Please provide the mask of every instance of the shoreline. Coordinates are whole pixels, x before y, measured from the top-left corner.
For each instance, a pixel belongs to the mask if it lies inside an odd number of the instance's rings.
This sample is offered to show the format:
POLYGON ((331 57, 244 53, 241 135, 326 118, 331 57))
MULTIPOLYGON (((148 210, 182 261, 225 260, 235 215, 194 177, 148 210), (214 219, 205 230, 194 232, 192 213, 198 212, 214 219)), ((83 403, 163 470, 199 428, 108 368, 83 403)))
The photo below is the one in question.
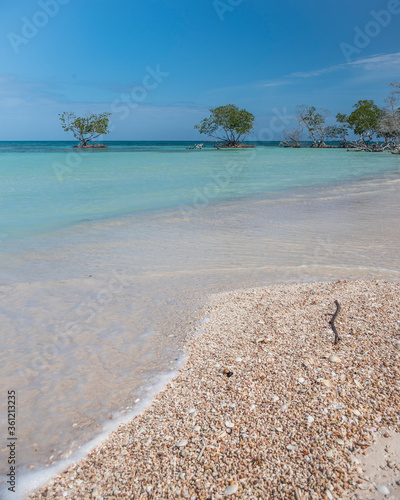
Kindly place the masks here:
POLYGON ((340 498, 359 474, 351 458, 358 449, 371 446, 378 430, 390 426, 392 432, 400 430, 397 414, 400 410, 398 390, 387 384, 375 389, 368 379, 380 384, 387 380, 400 355, 396 342, 400 340, 398 318, 400 309, 396 302, 400 289, 399 283, 373 281, 344 281, 282 285, 223 293, 212 296, 201 316, 209 315, 210 321, 203 324, 203 332, 187 340, 187 360, 176 376, 153 400, 149 408, 130 422, 122 425, 84 459, 28 498, 101 498, 106 494, 108 498, 222 498, 230 492, 239 498, 296 498, 340 498), (333 313, 335 297, 341 302, 342 310, 335 323, 343 338, 335 350, 326 315, 333 313), (389 407, 384 397, 389 391, 396 408, 389 407), (373 398, 380 402, 380 408, 366 406, 373 398), (339 356, 341 363, 329 362, 330 355, 339 356), (382 302, 368 309, 367 304, 382 302))
MULTIPOLYGON (((399 170, 397 163, 394 168, 377 172, 358 173, 355 177, 346 175, 342 178, 318 178, 310 184, 294 184, 283 182, 279 188, 267 189, 265 185, 261 191, 248 191, 226 196, 208 195, 209 191, 221 192, 226 188, 218 183, 214 177, 223 176, 227 174, 226 168, 231 160, 227 160, 226 164, 216 164, 216 173, 211 171, 207 178, 202 179, 201 183, 190 191, 190 196, 186 199, 182 199, 179 204, 171 205, 167 202, 158 206, 131 206, 121 211, 103 213, 99 216, 94 212, 83 214, 81 218, 65 220, 57 225, 46 227, 30 229, 23 228, 20 233, 11 233, 11 243, 21 241, 24 245, 48 235, 61 233, 65 230, 83 228, 88 224, 89 228, 93 225, 112 222, 121 223, 131 218, 151 216, 156 217, 175 213, 184 218, 190 217, 194 211, 212 206, 219 206, 239 199, 253 201, 262 200, 275 202, 285 198, 310 196, 314 199, 316 191, 333 192, 337 189, 353 187, 357 191, 361 185, 365 187, 368 183, 380 183, 382 188, 391 181, 398 182, 399 170)), ((315 151, 326 151, 316 147, 315 151)), ((281 149, 271 145, 271 149, 281 149)), ((303 151, 313 151, 312 147, 303 151)), ((232 179, 236 180, 236 176, 232 175, 232 179)), ((270 147, 265 146, 261 151, 270 147)), ((229 176, 229 183, 233 181, 229 176)), ((208 151, 214 151, 213 147, 208 151)), ((337 151, 343 151, 340 147, 337 151)))

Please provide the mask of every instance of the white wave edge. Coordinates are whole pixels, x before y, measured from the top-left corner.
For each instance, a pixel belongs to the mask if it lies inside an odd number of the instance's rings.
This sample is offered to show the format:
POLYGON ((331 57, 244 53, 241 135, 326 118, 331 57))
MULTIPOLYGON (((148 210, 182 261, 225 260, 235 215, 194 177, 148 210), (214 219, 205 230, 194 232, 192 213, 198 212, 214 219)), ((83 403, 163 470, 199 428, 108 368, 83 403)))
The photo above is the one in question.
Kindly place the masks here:
MULTIPOLYGON (((144 412, 152 403, 156 395, 165 389, 166 385, 174 379, 186 361, 188 355, 184 352, 176 363, 177 368, 169 373, 161 375, 156 383, 152 385, 148 391, 145 399, 136 405, 135 409, 124 414, 112 421, 103 423, 103 431, 90 441, 84 444, 70 457, 62 460, 53 465, 33 471, 24 472, 19 475, 17 470, 15 492, 8 490, 9 486, 7 483, 0 487, 0 500, 25 500, 29 494, 41 488, 47 484, 56 476, 64 471, 70 466, 79 462, 88 456, 88 454, 98 446, 105 442, 111 433, 116 430, 121 424, 125 424, 131 422, 136 417, 144 412)), ((0 479, 5 482, 7 478, 3 476, 0 479)))

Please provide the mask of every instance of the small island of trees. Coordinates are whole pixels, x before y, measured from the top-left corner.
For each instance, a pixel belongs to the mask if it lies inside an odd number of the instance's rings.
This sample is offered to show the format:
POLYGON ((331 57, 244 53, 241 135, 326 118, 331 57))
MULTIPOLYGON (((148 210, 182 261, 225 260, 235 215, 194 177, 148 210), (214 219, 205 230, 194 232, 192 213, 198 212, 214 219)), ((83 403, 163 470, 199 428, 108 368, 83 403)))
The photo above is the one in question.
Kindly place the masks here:
POLYGON ((200 134, 205 134, 218 140, 216 147, 221 148, 244 148, 255 147, 248 145, 244 145, 243 142, 246 137, 254 129, 254 115, 244 109, 239 109, 236 105, 228 104, 230 105, 221 106, 210 110, 210 116, 202 120, 200 124, 193 127, 198 130, 200 134))
MULTIPOLYGON (((389 151, 400 154, 400 83, 395 81, 390 83, 392 90, 389 96, 385 101, 386 105, 383 109, 378 107, 373 100, 360 100, 353 106, 353 110, 348 114, 338 113, 334 124, 327 123, 330 114, 328 110, 304 105, 298 106, 296 112, 298 126, 291 130, 285 130, 280 146, 295 148, 307 147, 316 148, 345 148, 361 151, 374 152, 389 151)), ((194 127, 200 134, 204 134, 216 139, 215 147, 220 148, 253 148, 255 145, 246 145, 242 143, 254 128, 254 115, 245 109, 239 109, 237 105, 230 104, 210 109, 210 116, 204 119, 194 127)), ((77 147, 85 148, 106 147, 102 144, 96 144, 90 143, 95 139, 110 132, 109 127, 109 118, 112 113, 88 114, 82 117, 70 112, 65 112, 60 115, 61 125, 66 132, 72 132, 75 138, 81 141, 77 147)))
POLYGON ((104 144, 88 144, 101 135, 109 134, 109 117, 111 113, 106 112, 98 114, 87 114, 82 117, 76 116, 75 113, 68 112, 64 112, 59 115, 62 127, 67 132, 72 132, 75 138, 80 141, 79 145, 75 147, 90 148, 105 148, 104 144))
POLYGON ((391 151, 395 153, 400 152, 400 82, 389 83, 393 89, 387 99, 385 108, 380 108, 371 100, 359 100, 353 107, 353 111, 348 115, 340 113, 336 114, 336 123, 332 125, 326 124, 329 113, 326 109, 317 109, 313 106, 298 106, 296 114, 299 124, 297 128, 284 131, 284 136, 280 144, 285 147, 299 148, 308 145, 312 148, 329 148, 338 147, 372 152, 391 151), (327 145, 326 141, 338 142, 339 146, 327 145), (357 136, 355 140, 348 139, 351 133, 357 136), (308 140, 307 144, 301 141, 304 135, 308 140))

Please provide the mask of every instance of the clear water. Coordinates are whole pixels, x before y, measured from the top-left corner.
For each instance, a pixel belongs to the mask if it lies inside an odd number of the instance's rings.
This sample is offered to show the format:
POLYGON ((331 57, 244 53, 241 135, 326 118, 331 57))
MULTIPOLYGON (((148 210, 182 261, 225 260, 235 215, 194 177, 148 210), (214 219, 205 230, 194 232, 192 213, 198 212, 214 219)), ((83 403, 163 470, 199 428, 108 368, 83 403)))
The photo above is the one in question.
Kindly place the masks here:
POLYGON ((384 158, 341 150, 298 150, 261 146, 249 151, 222 151, 206 145, 200 152, 186 149, 191 143, 110 143, 108 149, 82 151, 71 147, 73 143, 0 143, 0 233, 4 240, 52 230, 89 220, 96 220, 132 213, 206 202, 264 193, 278 192, 300 186, 308 186, 377 175, 398 168, 398 158, 387 153, 384 158))
MULTIPOLYGON (((174 370, 184 341, 209 293, 281 281, 348 278, 372 278, 399 279, 400 157, 388 154, 367 154, 337 150, 281 149, 270 143, 248 151, 186 150, 191 143, 111 143, 108 149, 78 152, 65 143, 0 143, 0 212, 1 220, 0 281, 0 374, 3 388, 18 391, 18 464, 21 471, 44 467, 70 454, 102 430, 103 423, 134 407, 160 375, 174 370)), ((0 444, 0 473, 6 472, 6 450, 0 444)), ((4 418, 0 422, 0 435, 6 435, 4 418)), ((0 414, 6 415, 3 391, 0 414)))

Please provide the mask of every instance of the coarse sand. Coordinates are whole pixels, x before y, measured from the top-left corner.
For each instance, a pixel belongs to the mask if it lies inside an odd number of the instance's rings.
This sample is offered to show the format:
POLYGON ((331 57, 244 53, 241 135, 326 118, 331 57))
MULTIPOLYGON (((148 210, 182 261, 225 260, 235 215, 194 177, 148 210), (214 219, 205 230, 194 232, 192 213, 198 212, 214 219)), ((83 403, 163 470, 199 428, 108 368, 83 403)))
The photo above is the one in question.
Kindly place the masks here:
POLYGON ((201 315, 207 318, 200 331, 188 333, 188 358, 176 377, 157 395, 149 408, 130 422, 121 426, 83 460, 73 465, 28 498, 108 499, 220 499, 226 496, 243 499, 276 499, 400 498, 400 284, 380 281, 337 281, 339 282, 277 285, 266 288, 236 291, 212 296, 201 315), (329 321, 336 308, 334 300, 339 300, 341 309, 335 323, 340 339, 336 347, 329 321))

